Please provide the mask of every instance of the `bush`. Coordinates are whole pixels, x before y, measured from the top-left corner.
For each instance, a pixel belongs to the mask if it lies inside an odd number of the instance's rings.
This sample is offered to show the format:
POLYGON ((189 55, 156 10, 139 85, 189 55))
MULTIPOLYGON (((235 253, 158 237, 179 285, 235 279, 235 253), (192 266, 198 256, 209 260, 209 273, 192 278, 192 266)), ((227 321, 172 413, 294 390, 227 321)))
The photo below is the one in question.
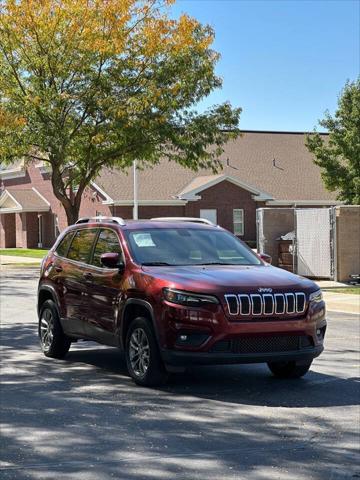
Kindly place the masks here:
POLYGON ((252 249, 257 247, 257 242, 254 240, 246 240, 245 242, 251 249, 252 247, 252 249))

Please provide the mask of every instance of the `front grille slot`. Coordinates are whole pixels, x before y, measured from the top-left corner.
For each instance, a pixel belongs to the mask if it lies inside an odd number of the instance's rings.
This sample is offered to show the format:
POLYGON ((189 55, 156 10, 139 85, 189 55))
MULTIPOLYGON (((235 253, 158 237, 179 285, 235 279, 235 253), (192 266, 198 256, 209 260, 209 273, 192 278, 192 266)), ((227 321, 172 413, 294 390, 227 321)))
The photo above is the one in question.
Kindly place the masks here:
POLYGON ((288 294, 285 294, 286 300, 286 312, 290 314, 293 313, 295 313, 295 298, 294 294, 290 293, 286 293, 288 294))
POLYGON ((251 294, 252 312, 252 314, 255 315, 261 315, 262 311, 262 299, 261 295, 257 294, 253 294, 252 296, 251 294))
POLYGON ((304 293, 296 293, 296 308, 297 312, 301 313, 304 312, 306 304, 306 298, 304 293))
POLYGON ((225 340, 217 342, 212 348, 211 351, 220 353, 249 354, 254 353, 254 354, 283 352, 296 351, 305 348, 313 347, 313 343, 311 337, 305 336, 292 335, 288 336, 284 335, 278 335, 276 336, 246 336, 230 340, 225 340))
POLYGON ((284 314, 285 312, 285 302, 284 295, 282 294, 276 294, 274 295, 275 299, 275 313, 278 314, 284 314))
POLYGON ((225 295, 225 297, 227 304, 229 312, 232 315, 238 315, 239 313, 239 305, 237 296, 235 294, 231 294, 229 295, 225 295))
POLYGON ((262 312, 266 315, 272 315, 274 311, 274 303, 273 296, 270 294, 264 294, 263 296, 264 308, 264 312, 262 312))
POLYGON ((247 295, 239 295, 240 307, 240 314, 243 315, 250 315, 251 311, 251 306, 250 297, 247 295))

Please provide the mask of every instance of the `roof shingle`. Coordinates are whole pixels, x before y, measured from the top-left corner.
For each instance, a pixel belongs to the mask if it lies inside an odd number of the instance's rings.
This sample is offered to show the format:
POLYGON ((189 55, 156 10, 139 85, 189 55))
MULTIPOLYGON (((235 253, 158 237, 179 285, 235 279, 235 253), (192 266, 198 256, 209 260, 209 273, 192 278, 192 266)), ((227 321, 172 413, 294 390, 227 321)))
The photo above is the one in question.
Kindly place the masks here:
MULTIPOLYGON (((228 142, 220 159, 225 168, 218 174, 232 177, 257 189, 267 192, 276 200, 299 200, 332 201, 336 199, 335 193, 328 192, 325 188, 320 175, 320 169, 314 164, 312 156, 305 146, 305 133, 267 132, 254 132, 246 131, 238 139, 228 142)), ((175 163, 170 164, 167 160, 163 160, 152 168, 147 168, 138 172, 139 194, 139 200, 173 200, 176 195, 183 194, 216 178, 209 169, 196 172, 186 169, 175 163)), ((126 173, 115 170, 103 169, 95 182, 102 189, 116 202, 133 200, 133 173, 131 168, 126 173)))
POLYGON ((0 198, 6 200, 7 196, 7 203, 13 203, 12 209, 20 211, 34 211, 32 212, 41 211, 46 211, 50 209, 50 205, 36 190, 32 189, 16 189, 12 190, 5 190, 2 194, 0 198), (18 205, 15 204, 14 205, 13 198, 18 205), (20 205, 20 208, 17 206, 20 205))

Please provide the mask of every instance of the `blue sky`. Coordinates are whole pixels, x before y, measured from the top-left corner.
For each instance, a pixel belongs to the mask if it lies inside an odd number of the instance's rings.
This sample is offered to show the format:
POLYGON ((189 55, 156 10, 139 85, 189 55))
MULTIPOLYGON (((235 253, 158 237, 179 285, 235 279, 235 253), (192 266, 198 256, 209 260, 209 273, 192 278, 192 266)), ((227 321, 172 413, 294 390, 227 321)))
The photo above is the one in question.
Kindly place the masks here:
POLYGON ((359 73, 359 40, 360 2, 351 0, 281 0, 258 1, 228 0, 178 0, 172 10, 177 15, 184 11, 204 23, 208 23, 215 29, 216 37, 214 47, 222 56, 217 68, 217 74, 223 78, 223 89, 213 92, 200 106, 201 110, 212 104, 230 100, 232 104, 243 108, 240 125, 242 129, 300 131, 312 130, 325 110, 335 111, 338 95, 347 79, 355 80, 359 73))

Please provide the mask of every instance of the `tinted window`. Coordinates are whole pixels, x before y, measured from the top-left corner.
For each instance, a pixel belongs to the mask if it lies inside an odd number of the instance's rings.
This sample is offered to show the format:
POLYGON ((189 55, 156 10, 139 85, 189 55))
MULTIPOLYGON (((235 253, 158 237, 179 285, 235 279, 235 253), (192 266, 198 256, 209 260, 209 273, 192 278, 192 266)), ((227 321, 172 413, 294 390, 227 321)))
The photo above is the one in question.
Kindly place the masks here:
POLYGON ((132 231, 128 233, 129 241, 132 253, 138 263, 164 263, 170 265, 193 265, 216 264, 241 265, 259 265, 261 262, 256 255, 234 236, 229 233, 222 230, 214 229, 199 229, 183 228, 179 229, 167 228, 159 229, 147 229, 136 231, 132 231))
POLYGON ((100 258, 103 253, 121 253, 121 249, 118 238, 117 234, 111 230, 107 229, 101 231, 99 236, 95 247, 94 252, 92 263, 93 265, 98 267, 102 267, 100 258))
POLYGON ((69 250, 67 257, 70 259, 78 261, 85 263, 88 263, 91 251, 92 246, 96 235, 96 230, 85 229, 77 231, 74 237, 69 250))
POLYGON ((59 256, 63 256, 64 257, 66 256, 72 239, 74 232, 69 232, 69 233, 65 235, 65 236, 57 247, 56 252, 59 256))

